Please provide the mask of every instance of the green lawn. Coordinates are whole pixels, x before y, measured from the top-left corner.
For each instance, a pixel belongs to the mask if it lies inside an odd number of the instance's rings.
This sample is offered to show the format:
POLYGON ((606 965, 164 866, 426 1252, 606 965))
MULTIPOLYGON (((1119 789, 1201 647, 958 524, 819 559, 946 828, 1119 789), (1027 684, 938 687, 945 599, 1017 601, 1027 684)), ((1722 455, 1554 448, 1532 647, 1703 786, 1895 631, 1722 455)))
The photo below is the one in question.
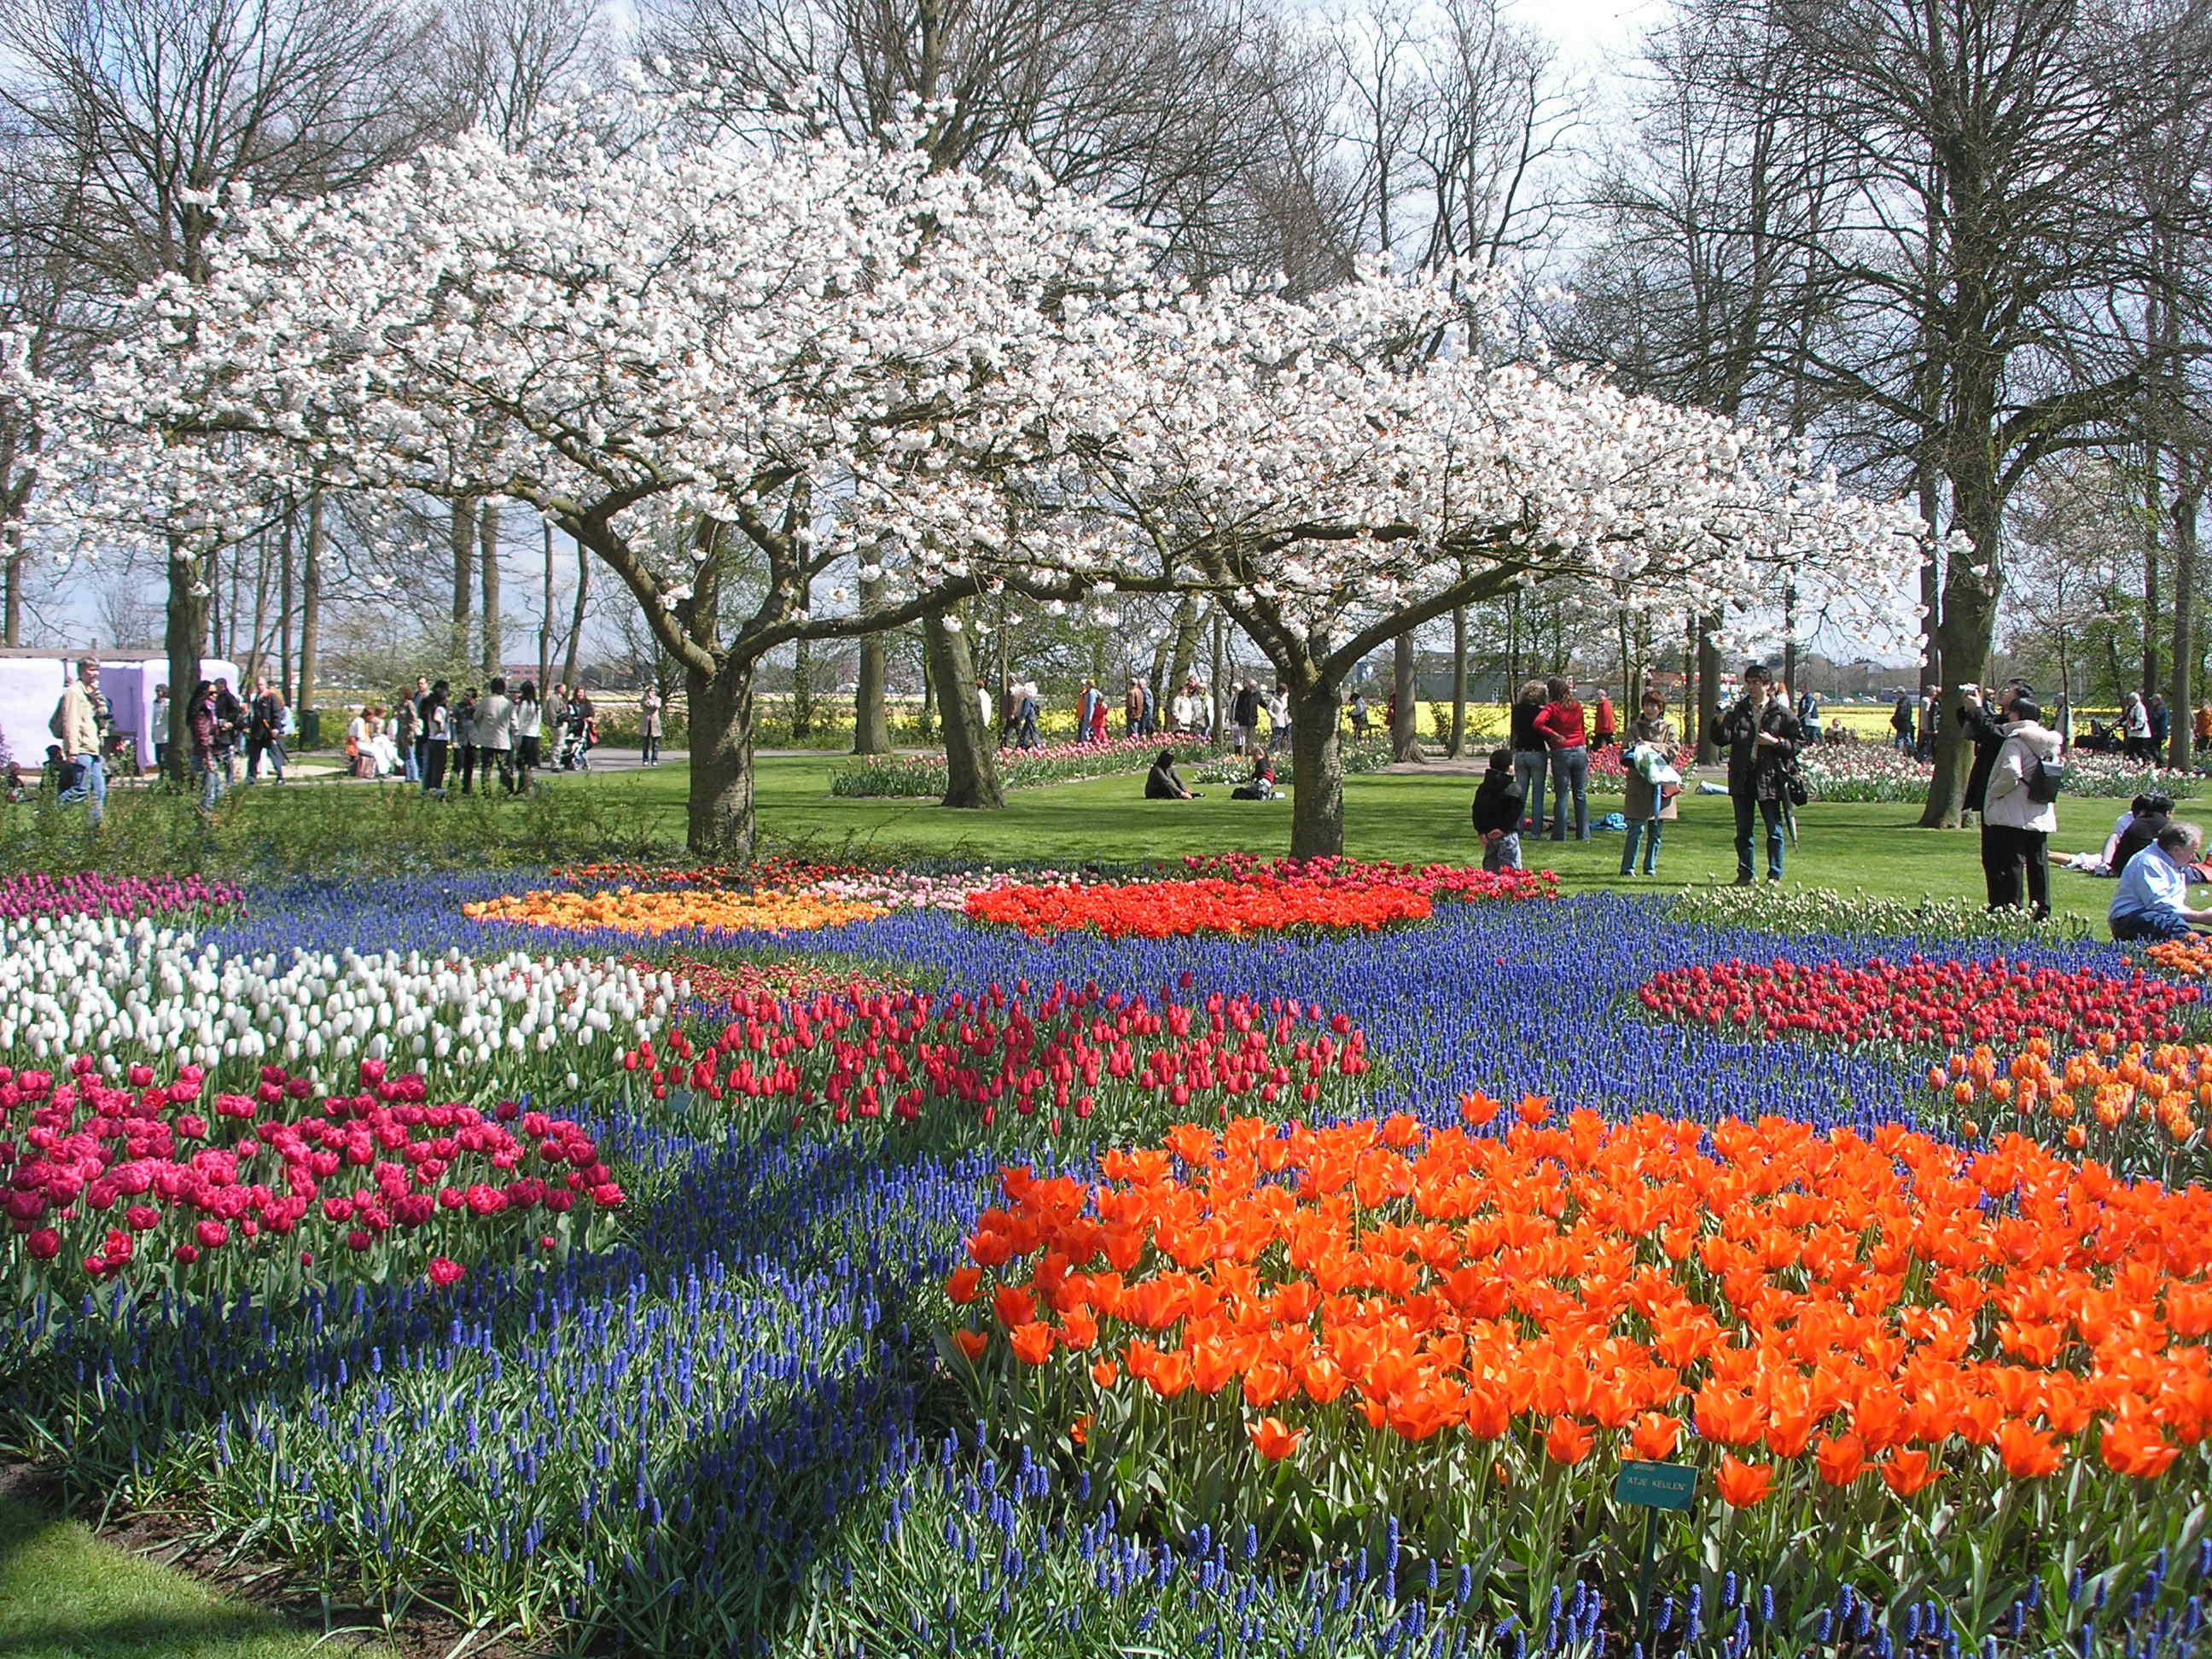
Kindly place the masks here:
MULTIPOLYGON (((1237 849, 1278 854, 1289 849, 1289 804, 1231 801, 1225 788, 1210 788, 1194 803, 1146 802, 1139 775, 1012 792, 1002 813, 950 812, 932 802, 832 797, 826 783, 838 757, 768 757, 758 763, 758 811, 763 834, 779 848, 883 861, 908 853, 986 860, 1127 861, 1237 849)), ((1984 891, 1976 834, 1917 830, 1911 805, 1814 805, 1799 813, 1802 844, 1789 854, 1790 881, 1899 897, 1980 898, 1984 891)), ((1350 778, 1346 782, 1346 852, 1361 857, 1474 862, 1480 854, 1468 817, 1475 781, 1472 776, 1395 773, 1350 778)), ((1621 837, 1600 833, 1588 844, 1527 842, 1523 861, 1559 872, 1564 890, 1674 890, 1734 877, 1732 805, 1724 797, 1685 794, 1678 822, 1668 826, 1658 878, 1625 883, 1618 875, 1621 837)), ((685 775, 678 764, 648 772, 595 775, 586 786, 647 807, 669 837, 680 840, 685 775)), ((2100 846, 2123 803, 2069 799, 2060 806, 2063 830, 2053 845, 2069 849, 2100 846)), ((2053 871, 2054 908, 2086 917, 2100 918, 2113 890, 2106 881, 2053 871)), ((1619 806, 1618 797, 1592 796, 1593 819, 1619 806)))
POLYGON ((264 1610, 223 1597, 191 1577, 107 1543, 75 1522, 54 1520, 7 1497, 0 1497, 0 1659, 301 1659, 312 1652, 366 1659, 386 1651, 347 1640, 321 1644, 264 1610))

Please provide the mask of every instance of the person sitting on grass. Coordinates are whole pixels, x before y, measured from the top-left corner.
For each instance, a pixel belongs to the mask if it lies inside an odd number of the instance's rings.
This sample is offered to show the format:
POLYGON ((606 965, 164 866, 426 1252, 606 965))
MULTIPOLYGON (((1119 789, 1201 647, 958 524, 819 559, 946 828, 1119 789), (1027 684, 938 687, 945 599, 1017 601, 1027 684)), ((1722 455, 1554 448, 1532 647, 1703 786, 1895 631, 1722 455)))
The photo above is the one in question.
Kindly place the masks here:
POLYGON ((1255 750, 1253 770, 1249 781, 1231 792, 1231 799, 1268 801, 1275 799, 1275 775, 1270 757, 1265 750, 1255 750))
POLYGON ((1194 799, 1200 797, 1188 787, 1175 769, 1175 750, 1169 749, 1162 751, 1149 771, 1146 784, 1146 799, 1194 799))
POLYGON ((1525 794, 1516 770, 1515 750, 1503 747, 1492 752, 1487 769, 1475 795, 1472 808, 1473 826, 1485 845, 1482 868, 1488 872, 1522 869, 1521 836, 1525 794))
POLYGON ((2120 879, 2109 911, 2108 926, 2115 941, 2180 939, 2195 930, 2197 924, 2212 915, 2212 909, 2193 908, 2185 902, 2190 866, 2196 862, 2203 842, 2201 830, 2189 822, 2172 822, 2161 830, 2152 846, 2131 860, 2120 879))

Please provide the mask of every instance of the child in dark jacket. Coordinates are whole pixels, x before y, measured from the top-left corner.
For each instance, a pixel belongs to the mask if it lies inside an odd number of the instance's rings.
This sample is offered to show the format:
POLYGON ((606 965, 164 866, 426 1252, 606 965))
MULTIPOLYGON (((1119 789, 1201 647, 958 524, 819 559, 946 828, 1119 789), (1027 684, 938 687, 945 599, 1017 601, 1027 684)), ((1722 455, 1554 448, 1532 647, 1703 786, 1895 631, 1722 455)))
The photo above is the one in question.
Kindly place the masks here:
POLYGON ((1522 869, 1520 836, 1524 793, 1515 775, 1513 750, 1502 748, 1492 752, 1486 772, 1474 798, 1472 811, 1473 824, 1486 846, 1482 868, 1487 872, 1522 869))

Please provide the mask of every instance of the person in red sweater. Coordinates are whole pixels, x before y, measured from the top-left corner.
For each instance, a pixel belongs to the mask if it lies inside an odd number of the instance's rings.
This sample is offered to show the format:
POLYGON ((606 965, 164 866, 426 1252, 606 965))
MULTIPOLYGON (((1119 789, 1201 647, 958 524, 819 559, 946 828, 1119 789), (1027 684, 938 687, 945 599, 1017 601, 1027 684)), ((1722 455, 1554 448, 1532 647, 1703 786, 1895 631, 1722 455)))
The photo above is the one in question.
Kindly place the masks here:
POLYGON ((1592 718, 1590 745, 1594 750, 1601 751, 1612 746, 1615 741, 1618 730, 1615 712, 1607 691, 1601 689, 1597 698, 1592 718))
POLYGON ((1571 682, 1557 675, 1547 681, 1547 702, 1535 718, 1535 728, 1546 743, 1549 756, 1553 791, 1553 841, 1565 842, 1567 799, 1571 790, 1577 840, 1589 840, 1587 793, 1589 753, 1583 706, 1573 697, 1571 682))

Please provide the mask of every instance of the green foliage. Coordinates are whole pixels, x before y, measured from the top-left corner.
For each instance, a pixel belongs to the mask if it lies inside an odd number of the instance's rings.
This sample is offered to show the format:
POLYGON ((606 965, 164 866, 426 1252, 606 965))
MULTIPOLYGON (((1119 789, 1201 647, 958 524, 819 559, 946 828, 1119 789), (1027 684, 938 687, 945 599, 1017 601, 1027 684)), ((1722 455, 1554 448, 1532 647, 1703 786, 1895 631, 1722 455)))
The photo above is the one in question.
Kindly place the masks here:
POLYGON ((238 789, 223 798, 211 818, 202 817, 195 797, 159 786, 112 791, 100 830, 89 830, 82 809, 58 805, 49 795, 0 810, 0 871, 99 871, 115 875, 192 872, 254 876, 348 875, 536 866, 592 858, 637 857, 663 849, 666 825, 636 801, 562 780, 543 780, 529 796, 452 795, 440 801, 404 785, 310 784, 238 789))

